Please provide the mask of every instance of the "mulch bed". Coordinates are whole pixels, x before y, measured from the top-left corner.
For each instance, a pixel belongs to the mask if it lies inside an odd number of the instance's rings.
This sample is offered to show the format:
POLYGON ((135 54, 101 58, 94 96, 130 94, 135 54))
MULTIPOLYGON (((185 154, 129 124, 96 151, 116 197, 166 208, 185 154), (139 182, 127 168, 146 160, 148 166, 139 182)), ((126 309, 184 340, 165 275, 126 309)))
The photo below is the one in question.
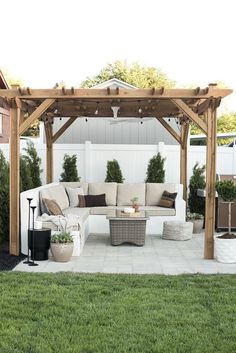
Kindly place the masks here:
POLYGON ((16 256, 12 255, 9 254, 9 246, 8 242, 3 242, 5 243, 0 244, 0 271, 11 271, 17 264, 23 260, 26 256, 21 254, 20 256, 16 256))

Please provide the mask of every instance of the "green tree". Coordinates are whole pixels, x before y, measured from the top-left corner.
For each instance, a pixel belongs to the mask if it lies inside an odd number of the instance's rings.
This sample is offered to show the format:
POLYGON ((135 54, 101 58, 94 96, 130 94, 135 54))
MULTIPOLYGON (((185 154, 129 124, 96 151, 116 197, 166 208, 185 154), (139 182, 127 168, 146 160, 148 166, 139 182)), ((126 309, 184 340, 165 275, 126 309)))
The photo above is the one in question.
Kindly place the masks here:
POLYGON ((30 189, 33 188, 33 184, 30 167, 27 161, 24 157, 25 156, 21 156, 20 159, 20 191, 22 192, 30 189))
MULTIPOLYGON (((235 132, 236 130, 236 112, 228 114, 225 114, 221 116, 217 119, 217 133, 226 133, 235 132)), ((198 128, 195 124, 191 124, 191 134, 194 135, 203 134, 202 130, 198 128)), ((228 143, 232 142, 232 138, 220 138, 222 139, 217 139, 217 144, 220 145, 228 144, 228 143)), ((206 144, 206 141, 204 141, 204 144, 206 144)), ((200 143, 195 143, 198 144, 200 143)))
POLYGON ((194 165, 193 169, 193 173, 190 179, 189 189, 189 193, 188 204, 190 213, 196 213, 204 215, 205 211, 205 201, 203 197, 199 197, 197 194, 197 189, 204 189, 206 185, 205 178, 205 165, 201 166, 200 167, 199 162, 198 162, 194 165))
POLYGON ((145 182, 152 183, 164 183, 165 179, 165 172, 164 168, 165 158, 162 158, 160 153, 158 153, 158 154, 152 157, 149 162, 146 175, 147 175, 145 182))
POLYGON ((41 158, 38 156, 37 151, 32 141, 27 141, 27 147, 23 149, 26 153, 26 155, 22 156, 28 166, 31 173, 32 183, 32 187, 35 188, 41 185, 40 173, 42 172, 42 169, 40 169, 41 163, 41 158))
POLYGON ((7 162, 5 157, 2 151, 0 149, 0 204, 1 208, 0 213, 0 243, 4 240, 8 239, 9 229, 9 163, 7 162))
POLYGON ((106 177, 105 182, 112 182, 123 183, 124 179, 122 175, 122 172, 119 164, 117 160, 113 159, 112 161, 107 161, 107 166, 106 177))
POLYGON ((94 87, 93 86, 113 78, 116 78, 140 88, 164 87, 169 88, 173 87, 175 84, 175 82, 170 80, 164 72, 159 68, 144 66, 138 63, 133 63, 129 66, 126 61, 116 61, 109 64, 99 72, 96 76, 92 77, 88 77, 85 81, 82 82, 81 87, 86 88, 94 87))
POLYGON ((80 181, 80 177, 78 177, 77 167, 76 165, 77 159, 76 155, 68 156, 70 155, 66 154, 64 155, 63 172, 61 173, 61 177, 60 181, 67 182, 71 182, 80 181))

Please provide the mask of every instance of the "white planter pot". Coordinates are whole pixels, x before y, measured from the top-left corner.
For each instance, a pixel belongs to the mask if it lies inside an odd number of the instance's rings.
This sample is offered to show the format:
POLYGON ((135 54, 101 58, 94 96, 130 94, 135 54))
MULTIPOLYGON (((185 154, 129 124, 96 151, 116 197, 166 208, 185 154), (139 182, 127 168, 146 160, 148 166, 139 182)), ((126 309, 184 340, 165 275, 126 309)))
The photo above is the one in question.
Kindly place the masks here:
POLYGON ((67 262, 71 259, 73 251, 74 243, 51 243, 51 250, 54 261, 59 262, 67 262))
POLYGON ((203 224, 204 220, 202 219, 198 219, 200 220, 195 220, 191 221, 193 222, 193 233, 195 234, 197 234, 201 233, 201 232, 203 228, 203 224))
POLYGON ((216 237, 215 238, 215 253, 216 259, 218 262, 229 263, 236 263, 236 238, 234 239, 224 239, 216 237))

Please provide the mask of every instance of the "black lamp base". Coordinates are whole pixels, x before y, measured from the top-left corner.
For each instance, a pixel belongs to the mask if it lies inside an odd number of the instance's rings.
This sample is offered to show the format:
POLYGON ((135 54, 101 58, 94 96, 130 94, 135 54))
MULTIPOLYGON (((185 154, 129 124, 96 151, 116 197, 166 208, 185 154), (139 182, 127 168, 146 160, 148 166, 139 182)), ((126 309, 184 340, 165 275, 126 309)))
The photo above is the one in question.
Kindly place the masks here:
POLYGON ((31 260, 27 260, 22 263, 24 264, 29 264, 33 262, 31 260))
POLYGON ((29 266, 38 266, 38 264, 33 262, 31 262, 30 261, 29 266))

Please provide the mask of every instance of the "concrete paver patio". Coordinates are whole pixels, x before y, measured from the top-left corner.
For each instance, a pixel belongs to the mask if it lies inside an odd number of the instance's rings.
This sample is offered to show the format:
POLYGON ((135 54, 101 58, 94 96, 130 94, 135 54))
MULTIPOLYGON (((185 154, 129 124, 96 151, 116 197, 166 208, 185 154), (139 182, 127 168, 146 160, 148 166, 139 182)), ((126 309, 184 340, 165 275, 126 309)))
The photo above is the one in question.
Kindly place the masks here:
POLYGON ((29 267, 22 262, 15 267, 14 271, 39 272, 58 272, 62 271, 83 272, 93 273, 97 272, 104 273, 119 273, 142 274, 166 274, 175 275, 187 273, 203 273, 207 274, 222 273, 236 273, 236 264, 226 264, 220 263, 215 260, 203 260, 203 247, 204 235, 202 234, 193 235, 192 239, 188 241, 173 241, 163 240, 160 235, 147 235, 145 246, 139 247, 133 245, 125 244, 115 247, 110 245, 110 240, 109 235, 93 234, 89 235, 85 245, 81 256, 72 258, 71 262, 63 263, 54 262, 52 259, 45 261, 35 261, 40 265, 35 267, 29 267))

